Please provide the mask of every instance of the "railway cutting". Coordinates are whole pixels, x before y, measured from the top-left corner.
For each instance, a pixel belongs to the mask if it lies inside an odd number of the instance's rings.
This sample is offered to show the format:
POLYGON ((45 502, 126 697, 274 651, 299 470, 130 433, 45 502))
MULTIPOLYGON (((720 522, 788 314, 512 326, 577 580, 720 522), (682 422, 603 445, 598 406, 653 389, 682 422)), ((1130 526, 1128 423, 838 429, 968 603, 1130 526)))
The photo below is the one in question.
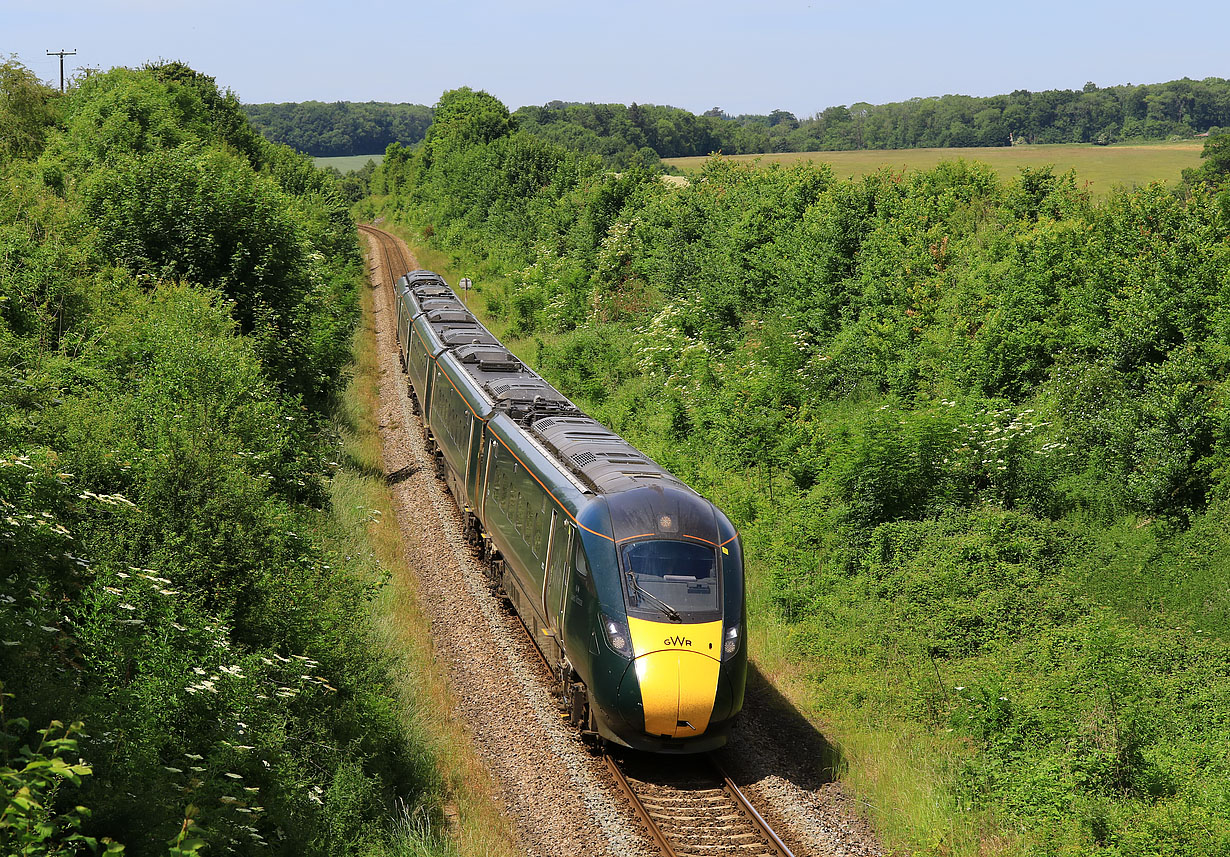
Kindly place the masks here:
POLYGON ((418 264, 399 239, 376 227, 360 227, 370 244, 376 294, 376 326, 381 348, 381 434, 386 446, 385 465, 403 533, 412 546, 407 559, 415 575, 419 599, 429 614, 436 647, 459 701, 454 715, 480 751, 502 791, 522 849, 529 855, 613 854, 622 855, 792 854, 749 801, 766 800, 764 816, 790 820, 783 834, 799 856, 881 854, 870 833, 859 830, 859 820, 817 798, 819 792, 793 784, 791 753, 779 753, 764 736, 764 715, 754 703, 745 715, 745 736, 724 752, 743 769, 761 772, 742 790, 715 769, 709 755, 669 756, 623 752, 616 758, 597 751, 591 736, 568 725, 568 707, 558 696, 558 675, 546 667, 532 635, 494 592, 490 566, 474 548, 469 523, 440 480, 398 358, 394 280, 418 264), (757 764, 747 765, 747 753, 756 754, 757 764))

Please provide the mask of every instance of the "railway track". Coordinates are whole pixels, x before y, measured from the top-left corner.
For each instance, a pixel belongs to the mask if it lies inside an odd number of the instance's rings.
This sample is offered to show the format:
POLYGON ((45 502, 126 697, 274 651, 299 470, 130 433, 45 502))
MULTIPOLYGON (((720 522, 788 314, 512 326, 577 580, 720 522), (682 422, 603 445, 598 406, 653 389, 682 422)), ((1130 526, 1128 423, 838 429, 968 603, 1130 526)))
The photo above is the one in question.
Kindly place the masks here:
POLYGON ((607 766, 661 852, 668 857, 708 857, 712 855, 746 855, 750 857, 793 857, 792 853, 753 807, 712 756, 686 757, 628 757, 618 760, 609 754, 603 754, 607 766))
POLYGON ((371 225, 362 224, 358 226, 359 231, 371 237, 382 268, 386 273, 387 280, 391 285, 400 274, 412 270, 411 262, 402 243, 390 233, 371 225))
MULTIPOLYGON (((683 757, 659 757, 632 753, 617 759, 605 751, 602 756, 619 790, 623 792, 641 824, 665 857, 707 857, 711 855, 745 855, 749 857, 794 857, 788 849, 711 756, 683 757)), ((371 239, 373 250, 390 286, 398 275, 415 267, 402 242, 390 233, 372 225, 359 225, 358 229, 371 239)), ((537 649, 527 631, 521 626, 548 676, 553 675, 550 666, 537 649)))

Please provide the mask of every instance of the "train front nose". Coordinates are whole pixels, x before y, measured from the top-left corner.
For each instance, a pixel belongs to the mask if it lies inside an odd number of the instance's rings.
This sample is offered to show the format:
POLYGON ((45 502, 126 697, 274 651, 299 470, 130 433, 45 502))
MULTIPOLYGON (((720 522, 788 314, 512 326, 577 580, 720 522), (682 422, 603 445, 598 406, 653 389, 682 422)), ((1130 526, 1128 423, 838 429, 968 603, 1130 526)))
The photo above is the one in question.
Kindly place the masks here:
POLYGON ((720 660, 721 622, 686 625, 658 623, 628 618, 635 655, 619 686, 620 710, 629 711, 640 707, 644 717, 644 732, 649 735, 670 738, 689 738, 702 735, 710 724, 717 695, 721 664, 720 660))
POLYGON ((639 699, 644 713, 644 729, 647 734, 660 737, 679 738, 695 737, 704 733, 712 716, 721 662, 711 657, 695 652, 676 650, 663 650, 639 656, 625 675, 620 687, 621 708, 628 709, 639 699))

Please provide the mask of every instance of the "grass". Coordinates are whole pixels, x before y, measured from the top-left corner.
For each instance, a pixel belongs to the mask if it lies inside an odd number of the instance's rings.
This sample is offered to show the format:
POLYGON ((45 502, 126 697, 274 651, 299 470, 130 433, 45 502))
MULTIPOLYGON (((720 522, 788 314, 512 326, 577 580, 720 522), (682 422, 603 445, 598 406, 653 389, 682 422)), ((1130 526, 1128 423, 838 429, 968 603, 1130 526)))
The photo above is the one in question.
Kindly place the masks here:
POLYGON ((373 161, 378 165, 383 161, 383 153, 378 154, 330 157, 316 157, 312 159, 316 167, 322 169, 331 167, 336 169, 343 174, 356 171, 365 166, 368 161, 373 161))
MULTIPOLYGON (((931 168, 942 161, 961 159, 980 161, 992 167, 1001 178, 1010 179, 1018 175, 1021 168, 1053 165, 1060 171, 1075 170, 1079 181, 1086 184, 1095 197, 1104 197, 1117 185, 1132 187, 1159 181, 1177 184, 1184 168, 1199 166, 1204 141, 1189 140, 1180 142, 1102 146, 1083 144, 1024 145, 1015 147, 881 150, 870 150, 725 156, 738 161, 758 161, 765 165, 777 163, 788 165, 807 161, 830 163, 837 178, 858 177, 885 167, 898 170, 919 170, 931 168)), ((707 157, 663 159, 665 163, 686 171, 700 169, 707 157)))
MULTIPOLYGON (((497 857, 516 854, 512 834, 495 797, 495 789, 469 741, 451 714, 455 707, 442 666, 433 654, 429 623, 421 609, 414 574, 405 563, 405 544, 383 473, 382 443, 379 434, 379 355, 374 326, 374 293, 365 287, 362 296, 363 321, 355 336, 353 376, 345 394, 344 410, 347 429, 343 432, 348 466, 335 480, 332 497, 335 508, 363 511, 352 529, 363 534, 366 549, 387 573, 388 582, 377 607, 377 624, 389 649, 395 653, 402 704, 414 732, 422 737, 433 753, 447 792, 441 796, 451 853, 497 857)), ((433 853, 423 843, 433 838, 427 821, 407 818, 401 854, 433 853)))

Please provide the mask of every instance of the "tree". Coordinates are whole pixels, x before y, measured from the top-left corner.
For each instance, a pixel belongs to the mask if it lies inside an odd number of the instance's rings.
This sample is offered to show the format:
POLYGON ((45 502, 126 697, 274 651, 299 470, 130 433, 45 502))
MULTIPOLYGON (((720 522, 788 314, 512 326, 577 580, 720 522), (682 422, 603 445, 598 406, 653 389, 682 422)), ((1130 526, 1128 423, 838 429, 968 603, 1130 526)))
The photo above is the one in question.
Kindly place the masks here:
POLYGON ((12 158, 37 155, 42 148, 48 131, 55 123, 50 104, 55 92, 41 83, 32 72, 14 58, 0 64, 0 160, 6 161, 12 158))
POLYGON ((1201 155, 1204 162, 1199 168, 1191 168, 1183 170, 1183 180, 1190 185, 1205 181, 1214 185, 1222 183, 1230 173, 1230 133, 1208 137, 1201 155))
POLYGON ((509 135, 516 130, 516 123, 503 103, 485 91, 476 92, 467 86, 444 93, 435 108, 434 121, 425 138, 425 166, 453 152, 475 145, 483 144, 509 135))
POLYGON ((797 128, 799 123, 795 115, 788 111, 780 109, 775 109, 769 115, 769 126, 775 126, 781 124, 786 124, 792 129, 797 128))

